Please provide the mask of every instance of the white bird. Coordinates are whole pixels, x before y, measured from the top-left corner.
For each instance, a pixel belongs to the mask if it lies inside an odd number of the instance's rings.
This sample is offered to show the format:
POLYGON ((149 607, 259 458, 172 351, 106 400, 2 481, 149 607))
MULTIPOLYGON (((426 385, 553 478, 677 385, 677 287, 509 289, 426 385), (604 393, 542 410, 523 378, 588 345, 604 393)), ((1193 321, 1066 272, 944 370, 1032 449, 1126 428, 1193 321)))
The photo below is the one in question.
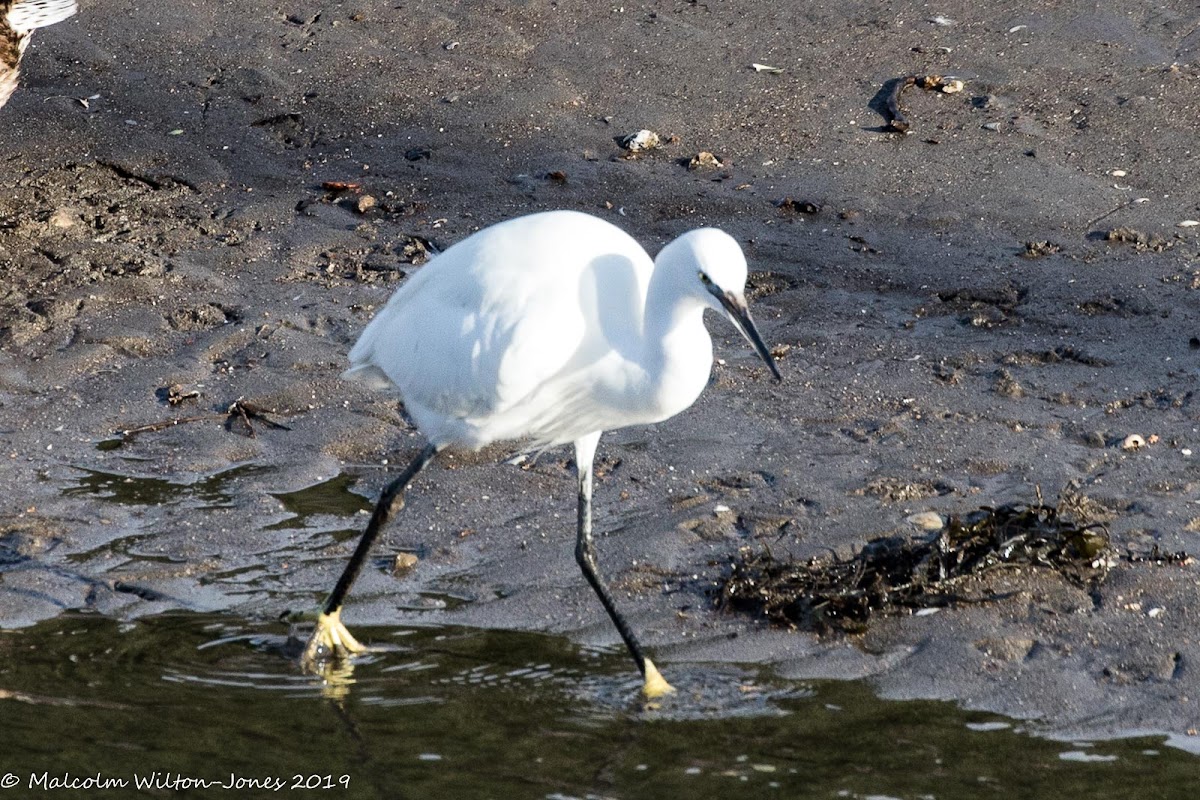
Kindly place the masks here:
POLYGON ((344 376, 395 389, 429 444, 404 472, 384 490, 358 547, 322 609, 302 662, 311 669, 330 657, 363 650, 339 619, 343 601, 379 531, 402 505, 405 487, 443 448, 478 449, 496 441, 517 440, 534 449, 573 442, 578 476, 577 562, 616 626, 642 674, 646 696, 657 696, 672 690, 639 645, 598 572, 591 532, 592 461, 603 430, 663 421, 690 407, 708 382, 713 360, 712 344, 702 318, 706 308, 728 317, 779 380, 781 376, 751 319, 744 296, 747 267, 742 250, 732 236, 711 227, 693 230, 668 243, 653 261, 633 238, 607 221, 574 211, 552 211, 509 220, 479 231, 437 256, 404 284, 367 327, 350 353, 350 367, 344 376))
POLYGON ((19 65, 34 30, 65 20, 79 11, 76 0, 0 0, 0 108, 2 108, 18 87, 19 65))

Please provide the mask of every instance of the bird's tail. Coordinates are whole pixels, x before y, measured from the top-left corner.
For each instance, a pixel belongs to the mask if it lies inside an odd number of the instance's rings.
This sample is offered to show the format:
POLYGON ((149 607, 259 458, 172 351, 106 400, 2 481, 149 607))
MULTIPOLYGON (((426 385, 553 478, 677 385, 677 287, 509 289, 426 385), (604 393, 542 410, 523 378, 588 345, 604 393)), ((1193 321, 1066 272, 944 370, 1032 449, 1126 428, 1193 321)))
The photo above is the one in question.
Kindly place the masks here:
POLYGON ((7 18, 8 25, 19 34, 27 34, 36 29, 60 22, 75 14, 78 10, 77 0, 14 0, 8 9, 7 18))
POLYGON ((370 363, 353 363, 351 367, 343 372, 341 376, 343 380, 359 382, 370 388, 377 390, 383 390, 394 388, 394 384, 380 368, 370 363))

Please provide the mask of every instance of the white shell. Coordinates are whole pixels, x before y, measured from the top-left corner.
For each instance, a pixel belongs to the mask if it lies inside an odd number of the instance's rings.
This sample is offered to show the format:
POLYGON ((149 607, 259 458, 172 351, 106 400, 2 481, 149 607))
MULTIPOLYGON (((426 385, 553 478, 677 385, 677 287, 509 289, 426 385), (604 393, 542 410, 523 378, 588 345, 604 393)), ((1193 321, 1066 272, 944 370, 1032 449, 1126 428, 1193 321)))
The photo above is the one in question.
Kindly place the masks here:
POLYGON ((642 129, 624 138, 620 145, 631 152, 637 152, 656 148, 661 145, 661 137, 656 133, 646 129, 642 129))
POLYGON ((1130 451, 1137 450, 1146 446, 1146 441, 1141 435, 1135 434, 1129 434, 1122 442, 1120 446, 1124 450, 1130 451))

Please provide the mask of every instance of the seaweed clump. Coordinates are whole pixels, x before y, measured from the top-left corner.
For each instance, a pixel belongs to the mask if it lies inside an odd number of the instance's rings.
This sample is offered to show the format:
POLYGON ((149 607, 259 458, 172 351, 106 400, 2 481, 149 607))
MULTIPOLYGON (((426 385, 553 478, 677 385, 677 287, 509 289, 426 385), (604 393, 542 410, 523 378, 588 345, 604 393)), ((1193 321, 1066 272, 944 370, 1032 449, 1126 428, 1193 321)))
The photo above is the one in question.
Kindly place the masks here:
POLYGON ((1070 583, 1091 590, 1102 582, 1113 562, 1107 528, 1098 523, 1082 525, 1050 505, 1009 504, 996 507, 983 507, 964 516, 951 516, 945 526, 931 540, 913 541, 892 537, 875 540, 850 559, 796 561, 776 559, 770 552, 745 549, 718 591, 717 606, 763 615, 772 622, 786 626, 849 633, 863 632, 874 614, 946 606, 955 600, 957 588, 966 580, 999 569, 1028 566, 1052 569, 1070 583))

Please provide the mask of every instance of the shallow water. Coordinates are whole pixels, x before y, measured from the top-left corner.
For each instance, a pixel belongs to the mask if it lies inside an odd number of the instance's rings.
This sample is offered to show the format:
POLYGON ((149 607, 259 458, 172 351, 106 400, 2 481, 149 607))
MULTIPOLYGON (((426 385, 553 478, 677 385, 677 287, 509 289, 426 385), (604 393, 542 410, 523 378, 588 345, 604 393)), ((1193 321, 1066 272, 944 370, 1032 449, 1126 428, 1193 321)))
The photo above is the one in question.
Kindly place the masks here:
POLYGON ((304 528, 312 518, 322 515, 352 516, 361 511, 370 512, 374 504, 351 490, 357 481, 355 476, 343 472, 333 478, 293 492, 273 494, 293 516, 267 528, 269 529, 304 528))
POLYGON ((171 788, 187 788, 183 796, 265 797, 269 796, 485 798, 970 797, 1193 797, 1197 758, 1150 738, 1091 743, 1059 743, 1031 736, 1011 721, 934 702, 886 702, 858 683, 796 684, 726 667, 668 666, 669 675, 681 691, 658 708, 643 707, 623 654, 582 649, 554 636, 459 629, 379 629, 356 631, 389 648, 358 662, 350 684, 337 687, 298 673, 283 653, 283 628, 217 615, 173 614, 124 623, 98 616, 74 614, 24 630, 0 633, 0 701, 4 722, 0 781, 23 797, 61 786, 64 796, 166 796, 171 788), (102 791, 86 781, 114 782, 102 791))
POLYGON ((64 496, 87 496, 123 505, 156 505, 191 498, 198 511, 233 505, 236 481, 258 474, 269 472, 269 467, 246 463, 190 481, 176 482, 161 478, 95 470, 77 467, 83 474, 74 485, 64 489, 64 496))

